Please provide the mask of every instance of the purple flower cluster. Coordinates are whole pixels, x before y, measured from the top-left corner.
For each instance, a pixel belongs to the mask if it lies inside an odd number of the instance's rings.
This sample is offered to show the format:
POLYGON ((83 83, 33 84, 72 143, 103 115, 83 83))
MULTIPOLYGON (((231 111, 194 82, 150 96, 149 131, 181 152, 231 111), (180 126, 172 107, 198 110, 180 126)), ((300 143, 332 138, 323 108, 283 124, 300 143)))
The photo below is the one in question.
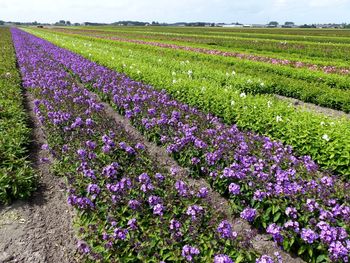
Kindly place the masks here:
POLYGON ((192 205, 187 208, 186 214, 191 216, 192 220, 195 220, 204 213, 204 211, 203 207, 196 205, 192 205))
POLYGON ((184 259, 185 257, 185 260, 189 262, 193 262, 194 257, 200 253, 199 249, 195 247, 187 245, 185 245, 182 250, 182 254, 181 254, 184 259))
POLYGON ((228 239, 235 239, 237 237, 237 233, 232 230, 232 225, 226 220, 225 220, 221 222, 218 227, 217 230, 221 238, 228 239))
POLYGON ((245 209, 240 213, 240 217, 248 221, 248 222, 252 222, 255 219, 256 215, 256 209, 251 208, 247 208, 245 209))
POLYGON ((234 263, 234 262, 229 256, 222 254, 218 254, 220 255, 216 255, 214 258, 214 263, 234 263))

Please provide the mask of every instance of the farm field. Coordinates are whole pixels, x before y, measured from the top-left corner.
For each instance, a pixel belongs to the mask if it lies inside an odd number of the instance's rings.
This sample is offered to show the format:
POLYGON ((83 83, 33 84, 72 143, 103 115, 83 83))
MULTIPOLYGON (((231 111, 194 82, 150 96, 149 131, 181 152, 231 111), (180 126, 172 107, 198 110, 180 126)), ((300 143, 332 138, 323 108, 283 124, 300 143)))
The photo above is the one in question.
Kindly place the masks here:
POLYGON ((6 203, 30 196, 38 184, 36 162, 26 156, 31 156, 30 126, 26 120, 34 117, 46 139, 40 148, 50 153, 50 158, 41 159, 57 177, 64 178, 68 205, 72 208, 77 249, 73 258, 79 262, 346 262, 350 256, 350 115, 350 30, 185 28, 161 27, 100 27, 0 28, 2 45, 0 66, 1 82, 0 121, 10 127, 0 131, 6 136, 4 142, 13 141, 16 147, 4 145, 5 155, 0 155, 1 185, 0 202, 6 203), (27 107, 24 98, 29 98, 33 107, 27 107), (21 124, 13 134, 12 123, 21 124))

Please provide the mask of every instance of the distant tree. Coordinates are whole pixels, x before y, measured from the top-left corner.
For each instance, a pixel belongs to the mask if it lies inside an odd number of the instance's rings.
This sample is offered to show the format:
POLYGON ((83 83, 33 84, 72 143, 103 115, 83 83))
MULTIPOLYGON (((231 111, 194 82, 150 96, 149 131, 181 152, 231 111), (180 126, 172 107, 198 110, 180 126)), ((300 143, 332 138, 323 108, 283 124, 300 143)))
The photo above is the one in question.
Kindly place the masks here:
POLYGON ((66 24, 68 26, 72 25, 71 24, 71 22, 70 21, 66 21, 65 25, 66 24))
POLYGON ((80 23, 74 23, 74 26, 80 26, 80 23))
POLYGON ((59 22, 57 23, 61 24, 65 24, 65 20, 59 20, 59 22))
POLYGON ((293 26, 296 24, 293 22, 285 22, 284 25, 287 26, 293 26))
POLYGON ((276 21, 270 21, 268 25, 268 26, 272 27, 276 27, 280 24, 276 21))
POLYGON ((0 25, 4 25, 5 21, 0 20, 0 25))

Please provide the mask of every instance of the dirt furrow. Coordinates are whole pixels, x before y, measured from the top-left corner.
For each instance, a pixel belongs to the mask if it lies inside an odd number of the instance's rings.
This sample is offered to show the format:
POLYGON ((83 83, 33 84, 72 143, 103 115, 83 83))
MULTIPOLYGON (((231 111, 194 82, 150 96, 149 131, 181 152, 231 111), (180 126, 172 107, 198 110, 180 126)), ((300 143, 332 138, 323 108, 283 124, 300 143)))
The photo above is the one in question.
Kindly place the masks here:
POLYGON ((11 262, 40 263, 53 262, 68 263, 75 262, 75 242, 72 221, 73 212, 66 202, 66 192, 64 180, 55 176, 50 171, 50 164, 53 160, 49 152, 41 147, 46 142, 44 132, 41 130, 40 125, 33 111, 34 106, 32 96, 26 91, 25 95, 24 103, 30 117, 30 125, 32 129, 32 141, 30 157, 39 176, 39 186, 37 190, 28 201, 16 201, 10 206, 4 206, 0 207, 0 262, 11 262))

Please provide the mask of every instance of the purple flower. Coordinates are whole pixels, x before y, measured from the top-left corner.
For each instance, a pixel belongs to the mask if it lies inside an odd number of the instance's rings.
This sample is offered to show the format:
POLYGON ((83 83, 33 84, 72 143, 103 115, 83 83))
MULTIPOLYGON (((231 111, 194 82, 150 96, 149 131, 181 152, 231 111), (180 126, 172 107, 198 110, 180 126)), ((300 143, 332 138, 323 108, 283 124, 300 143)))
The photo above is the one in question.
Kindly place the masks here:
POLYGON ((85 121, 86 126, 90 127, 93 126, 94 122, 91 118, 87 118, 85 121))
POLYGON ((128 202, 128 206, 132 209, 135 210, 139 208, 141 204, 138 200, 131 200, 128 202))
POLYGON ((113 237, 120 240, 125 240, 128 233, 128 230, 126 229, 117 228, 114 230, 114 234, 113 237))
POLYGON ((103 153, 107 154, 111 152, 112 149, 111 146, 107 145, 104 145, 102 148, 103 153))
POLYGON ((49 145, 47 144, 43 144, 41 147, 42 150, 49 150, 49 145))
POLYGON ((284 228, 292 229, 294 232, 298 233, 300 231, 299 224, 297 221, 294 221, 290 220, 288 221, 284 224, 284 228))
POLYGON ((282 238, 281 232, 282 228, 274 223, 271 224, 267 227, 266 232, 271 235, 272 235, 273 238, 275 242, 277 242, 281 243, 283 240, 283 236, 282 238))
POLYGON ((154 206, 153 209, 153 214, 161 216, 163 216, 164 208, 165 207, 161 204, 158 204, 154 206))
POLYGON ((161 174, 160 173, 156 173, 155 176, 156 179, 160 182, 164 181, 165 177, 161 174))
POLYGON ((333 185, 333 180, 332 178, 328 176, 325 176, 321 178, 320 181, 325 187, 332 187, 333 185))
POLYGON ((77 152, 78 156, 82 159, 86 159, 85 158, 87 155, 87 153, 85 149, 78 149, 77 152))
POLYGON ((150 183, 145 183, 147 184, 142 184, 140 188, 141 190, 141 191, 145 192, 145 193, 149 191, 153 191, 154 190, 154 186, 150 183))
POLYGON ((218 233, 219 233, 221 238, 228 239, 235 239, 237 237, 237 233, 232 230, 232 227, 230 223, 226 220, 225 220, 221 222, 217 228, 218 233))
POLYGON ((183 181, 179 180, 180 181, 176 181, 175 186, 175 188, 180 196, 186 196, 187 194, 187 190, 188 192, 187 186, 183 181))
POLYGON ((308 211, 312 212, 317 209, 319 208, 319 204, 313 199, 307 199, 306 205, 308 210, 308 211))
POLYGON ((129 220, 127 224, 128 225, 130 229, 135 230, 137 229, 137 219, 135 218, 133 218, 129 220))
POLYGON ((79 240, 78 243, 78 250, 84 254, 89 254, 90 252, 90 247, 84 242, 79 240))
POLYGON ((318 234, 313 231, 314 230, 303 228, 301 232, 301 238, 306 242, 310 244, 312 244, 317 238, 318 240, 318 234))
POLYGON ((214 263, 234 263, 234 262, 229 256, 222 254, 218 254, 220 255, 216 255, 214 258, 214 263))
POLYGON ((297 209, 293 207, 287 207, 285 211, 285 214, 291 218, 294 219, 298 218, 297 217, 297 209))
POLYGON ((90 150, 94 150, 96 147, 96 143, 92 141, 89 140, 85 142, 85 144, 90 150))
POLYGON ((113 178, 117 173, 117 169, 119 168, 119 164, 115 162, 114 162, 109 165, 103 168, 102 174, 107 177, 109 178, 113 178))
POLYGON ((150 182, 150 178, 147 173, 142 173, 138 178, 139 182, 143 184, 148 183, 150 182))
POLYGON ((144 150, 145 148, 145 146, 143 144, 139 143, 138 142, 135 146, 136 149, 139 150, 144 150))
POLYGON ((240 186, 234 183, 231 183, 229 186, 229 193, 233 195, 237 195, 240 194, 240 186))
POLYGON ((200 206, 196 205, 192 205, 187 208, 186 214, 191 216, 192 220, 196 220, 198 216, 202 213, 203 213, 204 209, 200 206))
POLYGON ((248 221, 249 222, 255 221, 254 220, 256 216, 256 210, 252 208, 248 208, 244 209, 240 214, 240 217, 248 221))
POLYGON ((205 187, 201 187, 197 195, 197 197, 202 198, 206 198, 208 194, 208 189, 205 187))
POLYGON ((274 261, 270 256, 266 255, 262 255, 260 258, 256 259, 256 263, 274 263, 274 261))
POLYGON ((350 252, 349 248, 345 247, 340 241, 336 241, 331 243, 328 250, 330 255, 330 257, 333 261, 342 260, 344 261, 342 262, 348 262, 349 258, 349 252, 350 252))
POLYGON ((200 252, 198 248, 187 245, 185 245, 184 247, 183 245, 182 252, 182 257, 185 258, 186 261, 191 262, 193 261, 193 257, 196 255, 199 255, 200 252))
POLYGON ((168 227, 172 230, 178 230, 182 226, 180 222, 174 219, 173 218, 170 222, 170 227, 168 227))
POLYGON ((87 188, 87 192, 90 194, 98 194, 100 193, 100 189, 98 185, 96 184, 89 184, 87 188))
POLYGON ((161 198, 157 196, 151 195, 148 199, 148 201, 151 208, 152 206, 152 209, 155 205, 160 204, 162 203, 162 199, 161 198))

